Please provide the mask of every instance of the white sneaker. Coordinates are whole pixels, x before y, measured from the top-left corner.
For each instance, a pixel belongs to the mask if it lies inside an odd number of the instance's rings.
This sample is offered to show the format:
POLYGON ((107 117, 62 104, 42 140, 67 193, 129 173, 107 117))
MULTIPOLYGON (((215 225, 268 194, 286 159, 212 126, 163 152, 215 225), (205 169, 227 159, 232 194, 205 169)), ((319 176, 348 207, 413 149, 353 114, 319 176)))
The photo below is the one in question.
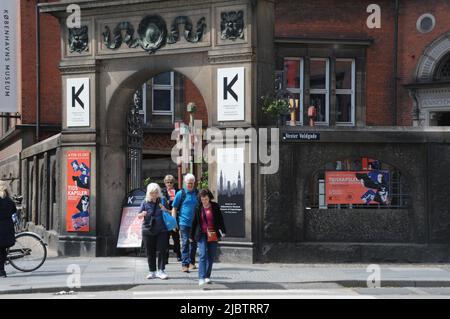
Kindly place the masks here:
POLYGON ((155 272, 150 272, 147 276, 146 278, 149 279, 155 279, 156 277, 156 276, 155 272))
POLYGON ((161 270, 157 272, 156 276, 161 279, 163 280, 168 279, 168 275, 166 274, 164 270, 161 270))
POLYGON ((211 284, 212 283, 210 278, 205 278, 205 283, 207 284, 211 284))
POLYGON ((206 283, 205 279, 199 279, 199 286, 202 286, 206 284, 206 283))

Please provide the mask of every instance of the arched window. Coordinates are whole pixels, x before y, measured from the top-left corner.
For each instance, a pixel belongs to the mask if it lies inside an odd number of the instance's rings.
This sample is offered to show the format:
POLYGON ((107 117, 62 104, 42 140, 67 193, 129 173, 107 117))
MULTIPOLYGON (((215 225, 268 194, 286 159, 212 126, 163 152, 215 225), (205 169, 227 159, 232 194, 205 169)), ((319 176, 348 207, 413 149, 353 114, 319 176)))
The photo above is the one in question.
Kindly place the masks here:
POLYGON ((439 65, 435 74, 435 78, 436 80, 445 81, 450 81, 450 54, 447 54, 442 60, 442 61, 439 65))
POLYGON ((400 171, 394 167, 379 160, 365 157, 354 159, 347 159, 328 163, 313 174, 310 179, 307 191, 307 209, 395 209, 408 208, 410 199, 408 188, 400 171))

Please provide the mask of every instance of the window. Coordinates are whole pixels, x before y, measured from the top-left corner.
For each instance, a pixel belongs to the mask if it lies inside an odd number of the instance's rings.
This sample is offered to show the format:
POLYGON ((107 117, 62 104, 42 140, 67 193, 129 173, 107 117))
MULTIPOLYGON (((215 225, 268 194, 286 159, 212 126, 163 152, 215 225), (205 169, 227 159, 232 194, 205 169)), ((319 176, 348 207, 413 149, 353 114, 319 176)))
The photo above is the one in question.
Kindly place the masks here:
POLYGON ((316 107, 317 116, 316 119, 316 124, 324 124, 328 125, 329 121, 329 59, 310 59, 310 78, 309 82, 310 94, 310 105, 316 107))
POLYGON ((355 61, 351 59, 337 59, 335 64, 336 90, 336 124, 350 125, 354 125, 355 121, 355 61))
POLYGON ((351 158, 328 163, 317 171, 311 176, 307 194, 307 209, 399 209, 408 208, 410 204, 409 188, 406 184, 402 174, 399 170, 392 166, 379 160, 366 157, 361 158, 351 158))
POLYGON ((286 57, 284 60, 284 72, 286 89, 292 96, 292 98, 299 99, 300 103, 299 109, 296 115, 297 121, 297 125, 303 125, 304 114, 309 106, 316 106, 316 114, 315 125, 322 125, 354 126, 356 121, 356 66, 355 59, 345 58, 332 59, 322 58, 311 58, 309 61, 300 57, 286 57), (304 83, 305 73, 305 69, 309 69, 309 79, 304 83), (303 104, 308 101, 309 99, 309 105, 303 104), (334 115, 330 120, 330 114, 334 115), (334 70, 333 75, 330 70, 334 70))
POLYGON ((139 112, 143 118, 144 123, 149 123, 151 122, 156 123, 173 124, 174 120, 175 107, 174 72, 166 72, 157 75, 143 84, 142 87, 137 90, 134 99, 135 99, 134 103, 137 103, 139 107, 139 112))
POLYGON ((303 116, 302 116, 304 108, 303 105, 304 96, 303 95, 303 85, 304 63, 302 58, 286 58, 284 62, 284 70, 286 78, 286 89, 290 94, 292 99, 297 99, 299 102, 299 107, 296 113, 296 121, 298 125, 303 125, 303 116))
POLYGON ((442 59, 442 61, 437 69, 437 71, 435 77, 436 80, 449 81, 450 79, 450 55, 447 55, 446 57, 442 59))
POLYGON ((423 14, 423 15, 419 17, 416 23, 417 30, 422 33, 426 33, 431 32, 434 28, 436 24, 436 22, 435 18, 432 14, 426 13, 428 14, 423 14))

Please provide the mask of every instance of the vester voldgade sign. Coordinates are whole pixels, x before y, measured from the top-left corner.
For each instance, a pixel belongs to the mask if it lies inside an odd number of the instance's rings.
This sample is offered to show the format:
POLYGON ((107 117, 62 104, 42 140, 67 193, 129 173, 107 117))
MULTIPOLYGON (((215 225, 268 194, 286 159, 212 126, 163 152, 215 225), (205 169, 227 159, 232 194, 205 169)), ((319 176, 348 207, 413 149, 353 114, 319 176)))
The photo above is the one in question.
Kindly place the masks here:
POLYGON ((300 132, 285 132, 284 134, 283 132, 282 140, 285 141, 302 141, 307 140, 305 141, 314 140, 320 140, 320 133, 300 132))

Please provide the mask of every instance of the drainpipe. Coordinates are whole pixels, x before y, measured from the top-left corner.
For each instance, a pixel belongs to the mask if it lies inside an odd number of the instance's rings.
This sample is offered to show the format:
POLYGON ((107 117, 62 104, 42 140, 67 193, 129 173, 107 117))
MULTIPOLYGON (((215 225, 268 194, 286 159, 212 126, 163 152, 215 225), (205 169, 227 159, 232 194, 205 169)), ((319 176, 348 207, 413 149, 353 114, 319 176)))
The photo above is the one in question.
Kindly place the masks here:
POLYGON ((37 0, 36 3, 36 132, 35 141, 39 143, 40 135, 40 17, 39 0, 37 0))
POLYGON ((395 0, 395 15, 394 38, 394 52, 393 75, 393 126, 397 126, 398 120, 397 122, 398 106, 398 51, 399 19, 399 0, 395 0))

